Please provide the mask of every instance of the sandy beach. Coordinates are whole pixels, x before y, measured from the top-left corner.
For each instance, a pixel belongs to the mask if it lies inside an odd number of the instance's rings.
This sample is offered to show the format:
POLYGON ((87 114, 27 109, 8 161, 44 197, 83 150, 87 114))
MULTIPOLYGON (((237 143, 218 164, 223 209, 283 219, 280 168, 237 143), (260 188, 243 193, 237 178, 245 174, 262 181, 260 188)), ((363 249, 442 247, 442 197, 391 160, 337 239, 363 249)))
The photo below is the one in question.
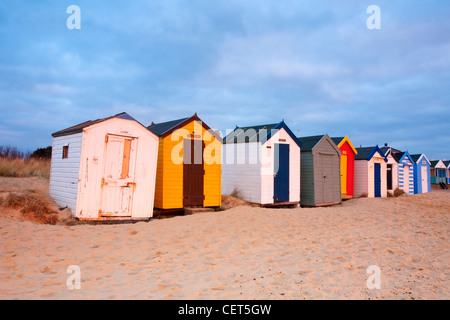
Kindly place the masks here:
MULTIPOLYGON (((449 245, 450 192, 433 192, 428 194, 380 199, 355 199, 338 206, 325 208, 268 209, 243 205, 219 212, 208 212, 132 224, 110 225, 48 225, 22 219, 14 209, 0 208, 0 299, 7 299, 445 299, 450 299, 449 245), (369 290, 366 284, 368 278, 367 269, 371 264, 381 268, 381 289, 369 290), (69 290, 66 281, 72 275, 67 273, 67 268, 73 264, 80 268, 81 290, 69 290)), ((42 183, 37 180, 25 183, 32 189, 42 190, 42 183)), ((8 180, 9 189, 2 192, 14 192, 14 183, 8 180)))

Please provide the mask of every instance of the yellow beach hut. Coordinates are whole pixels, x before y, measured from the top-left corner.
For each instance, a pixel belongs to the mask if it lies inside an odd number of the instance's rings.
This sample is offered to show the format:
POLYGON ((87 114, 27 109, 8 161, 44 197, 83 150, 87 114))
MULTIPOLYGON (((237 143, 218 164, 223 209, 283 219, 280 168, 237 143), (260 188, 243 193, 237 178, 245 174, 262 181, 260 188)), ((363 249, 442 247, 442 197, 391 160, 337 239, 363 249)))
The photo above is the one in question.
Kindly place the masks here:
POLYGON ((165 210, 193 207, 221 207, 221 157, 222 139, 218 133, 214 131, 196 115, 190 117, 151 125, 147 128, 159 138, 159 143, 155 195, 155 208, 165 210))

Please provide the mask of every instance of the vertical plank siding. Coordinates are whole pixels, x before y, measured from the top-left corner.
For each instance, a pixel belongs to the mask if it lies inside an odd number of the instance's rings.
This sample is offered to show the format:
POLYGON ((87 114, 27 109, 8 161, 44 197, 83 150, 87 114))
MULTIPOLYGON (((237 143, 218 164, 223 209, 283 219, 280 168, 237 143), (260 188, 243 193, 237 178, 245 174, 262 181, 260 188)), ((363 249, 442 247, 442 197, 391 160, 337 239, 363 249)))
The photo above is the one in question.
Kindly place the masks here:
POLYGON ((325 135, 312 150, 303 150, 301 154, 301 204, 305 206, 315 206, 340 203, 342 201, 341 186, 340 151, 328 135, 325 135))
POLYGON ((197 121, 193 120, 175 132, 160 139, 159 144, 158 165, 156 183, 155 206, 160 209, 179 209, 183 208, 183 149, 183 141, 184 137, 179 134, 183 132, 195 132, 194 136, 189 139, 195 140, 203 140, 205 144, 204 155, 204 199, 203 206, 208 207, 215 207, 221 206, 221 175, 222 168, 221 164, 222 142, 218 140, 213 136, 197 121))

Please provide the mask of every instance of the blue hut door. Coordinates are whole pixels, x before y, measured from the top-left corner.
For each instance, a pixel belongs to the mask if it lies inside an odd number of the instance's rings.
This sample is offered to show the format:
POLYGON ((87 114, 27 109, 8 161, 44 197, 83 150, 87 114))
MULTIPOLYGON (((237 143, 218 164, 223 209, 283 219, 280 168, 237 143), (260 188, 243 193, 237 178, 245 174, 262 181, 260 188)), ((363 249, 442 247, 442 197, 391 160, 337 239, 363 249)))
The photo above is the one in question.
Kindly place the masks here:
POLYGON ((289 164, 290 146, 287 144, 275 144, 275 151, 274 155, 275 159, 274 164, 274 202, 284 202, 289 201, 289 164))
POLYGON ((375 192, 375 197, 381 197, 381 164, 377 163, 375 163, 374 166, 374 177, 375 187, 374 194, 375 192))
POLYGON ((446 170, 444 169, 437 169, 438 171, 438 175, 439 179, 438 182, 441 182, 446 183, 446 170))

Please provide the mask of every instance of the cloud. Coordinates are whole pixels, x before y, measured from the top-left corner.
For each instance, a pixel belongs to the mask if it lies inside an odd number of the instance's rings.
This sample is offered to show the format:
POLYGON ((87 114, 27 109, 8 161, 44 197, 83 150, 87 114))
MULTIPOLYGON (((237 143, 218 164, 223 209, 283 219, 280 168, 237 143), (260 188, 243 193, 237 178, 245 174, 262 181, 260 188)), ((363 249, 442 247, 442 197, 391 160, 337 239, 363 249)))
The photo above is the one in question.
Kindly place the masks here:
POLYGON ((445 134, 449 100, 450 6, 446 1, 433 0, 412 5, 407 1, 378 1, 382 15, 382 30, 370 31, 366 27, 368 1, 313 1, 282 0, 179 1, 175 0, 134 1, 125 5, 119 1, 77 1, 82 15, 81 31, 70 31, 66 28, 67 8, 72 1, 4 1, 0 3, 0 18, 2 22, 0 62, 0 111, 4 117, 0 122, 0 130, 10 133, 3 136, 5 143, 26 141, 23 147, 36 148, 51 142, 50 133, 76 123, 126 111, 145 124, 184 117, 197 112, 209 125, 221 129, 286 120, 294 131, 307 135, 327 132, 334 135, 350 135, 361 144, 374 144, 392 141, 400 144, 397 148, 410 149, 417 148, 435 157, 445 155, 445 134), (13 132, 22 139, 14 138, 13 132))

